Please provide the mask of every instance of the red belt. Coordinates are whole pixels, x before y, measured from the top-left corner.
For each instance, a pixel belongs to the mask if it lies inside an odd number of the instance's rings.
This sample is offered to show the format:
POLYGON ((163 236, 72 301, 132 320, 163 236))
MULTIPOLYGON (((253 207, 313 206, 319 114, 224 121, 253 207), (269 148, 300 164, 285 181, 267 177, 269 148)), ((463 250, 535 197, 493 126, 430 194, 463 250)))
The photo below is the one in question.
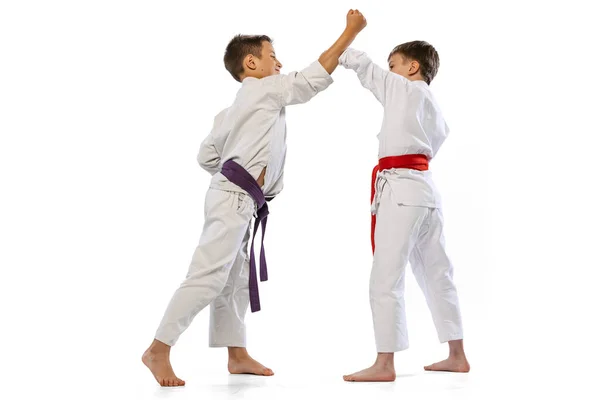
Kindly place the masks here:
MULTIPOLYGON (((403 168, 423 171, 428 170, 428 164, 429 164, 427 156, 420 154, 407 154, 409 155, 387 157, 380 159, 379 164, 374 167, 372 174, 371 201, 372 204, 375 195, 375 191, 377 172, 395 168, 403 168)), ((373 254, 375 250, 375 237, 376 215, 372 213, 371 230, 371 239, 373 254)))

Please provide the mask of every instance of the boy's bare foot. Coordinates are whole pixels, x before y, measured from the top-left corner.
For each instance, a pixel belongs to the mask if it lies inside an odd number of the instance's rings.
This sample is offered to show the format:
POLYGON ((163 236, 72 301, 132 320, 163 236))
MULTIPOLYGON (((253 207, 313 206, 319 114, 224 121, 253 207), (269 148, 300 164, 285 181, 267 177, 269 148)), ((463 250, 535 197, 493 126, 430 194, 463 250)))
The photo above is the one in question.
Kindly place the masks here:
POLYGON ((145 352, 142 357, 142 361, 149 369, 158 383, 162 386, 184 386, 185 382, 176 376, 170 363, 170 346, 156 340, 155 340, 145 352))
POLYGON ((375 364, 371 367, 350 375, 344 375, 343 380, 351 382, 388 382, 395 381, 396 375, 393 360, 394 353, 379 353, 375 364))
POLYGON ((395 380, 396 376, 395 371, 393 367, 385 367, 374 365, 374 366, 355 373, 350 375, 344 375, 343 379, 346 381, 355 382, 390 382, 395 380))
POLYGON ((423 367, 427 371, 441 371, 450 372, 467 373, 471 370, 465 354, 462 339, 459 340, 453 340, 448 342, 449 346, 449 356, 446 360, 423 367))
POLYGON ((275 373, 270 369, 264 366, 249 356, 245 348, 239 348, 229 347, 229 354, 228 369, 231 374, 250 374, 266 376, 271 376, 275 373))
POLYGON ((425 371, 442 371, 451 372, 466 373, 470 371, 470 366, 466 358, 449 357, 449 358, 440 362, 424 367, 425 371))

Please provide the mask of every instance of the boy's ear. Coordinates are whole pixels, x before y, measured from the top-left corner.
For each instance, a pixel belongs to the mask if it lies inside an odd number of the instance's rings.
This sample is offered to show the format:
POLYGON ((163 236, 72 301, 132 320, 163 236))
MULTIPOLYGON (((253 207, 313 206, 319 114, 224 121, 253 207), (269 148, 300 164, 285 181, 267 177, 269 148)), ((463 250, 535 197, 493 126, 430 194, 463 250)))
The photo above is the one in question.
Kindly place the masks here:
POLYGON ((254 71, 252 70, 256 70, 257 66, 256 63, 255 58, 252 54, 248 54, 244 59, 244 61, 243 65, 248 69, 254 71))
POLYGON ((410 63, 409 71, 408 71, 410 75, 413 75, 419 72, 420 68, 420 65, 418 61, 412 60, 410 63))

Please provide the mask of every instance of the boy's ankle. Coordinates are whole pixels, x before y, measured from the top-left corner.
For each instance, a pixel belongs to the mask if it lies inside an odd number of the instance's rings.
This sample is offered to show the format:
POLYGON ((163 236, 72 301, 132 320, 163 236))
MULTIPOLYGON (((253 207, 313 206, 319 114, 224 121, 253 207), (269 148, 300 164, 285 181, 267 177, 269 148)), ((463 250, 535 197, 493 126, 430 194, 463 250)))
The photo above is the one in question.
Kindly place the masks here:
POLYGON ((249 355, 246 349, 247 348, 239 347, 229 347, 228 350, 229 359, 234 361, 249 358, 249 355))

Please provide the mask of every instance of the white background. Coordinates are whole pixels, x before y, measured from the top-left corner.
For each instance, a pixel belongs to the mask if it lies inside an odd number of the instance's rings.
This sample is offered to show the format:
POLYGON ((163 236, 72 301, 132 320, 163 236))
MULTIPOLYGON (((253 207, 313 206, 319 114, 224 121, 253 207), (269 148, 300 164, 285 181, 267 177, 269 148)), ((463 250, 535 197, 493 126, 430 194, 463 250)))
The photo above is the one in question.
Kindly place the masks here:
POLYGON ((3 1, 0 6, 0 282, 1 398, 152 398, 260 399, 323 398, 528 398, 544 393, 598 396, 598 255, 598 92, 598 29, 590 1, 328 1, 223 1, 208 5, 197 1, 3 1), (371 94, 362 88, 353 73, 340 68, 333 73, 335 83, 309 103, 287 108, 289 154, 284 191, 272 204, 266 243, 271 279, 260 286, 263 311, 247 315, 250 354, 276 371, 274 378, 228 376, 225 349, 208 349, 208 309, 200 313, 173 351, 173 367, 188 385, 181 389, 160 389, 140 361, 173 292, 183 279, 201 231, 203 203, 210 176, 196 165, 195 156, 217 113, 231 102, 239 86, 223 68, 222 57, 227 41, 237 33, 270 35, 286 73, 306 67, 334 42, 343 29, 348 8, 359 8, 369 23, 354 44, 385 68, 388 51, 401 42, 425 39, 438 49, 442 66, 432 85, 452 132, 430 169, 443 196, 448 250, 454 262, 466 334, 465 347, 473 369, 469 375, 424 374, 421 367, 446 357, 446 346, 439 344, 424 299, 409 271, 406 294, 411 349, 396 356, 397 382, 390 384, 349 384, 340 377, 370 365, 375 355, 368 296, 370 249, 369 185, 383 110, 371 94))

